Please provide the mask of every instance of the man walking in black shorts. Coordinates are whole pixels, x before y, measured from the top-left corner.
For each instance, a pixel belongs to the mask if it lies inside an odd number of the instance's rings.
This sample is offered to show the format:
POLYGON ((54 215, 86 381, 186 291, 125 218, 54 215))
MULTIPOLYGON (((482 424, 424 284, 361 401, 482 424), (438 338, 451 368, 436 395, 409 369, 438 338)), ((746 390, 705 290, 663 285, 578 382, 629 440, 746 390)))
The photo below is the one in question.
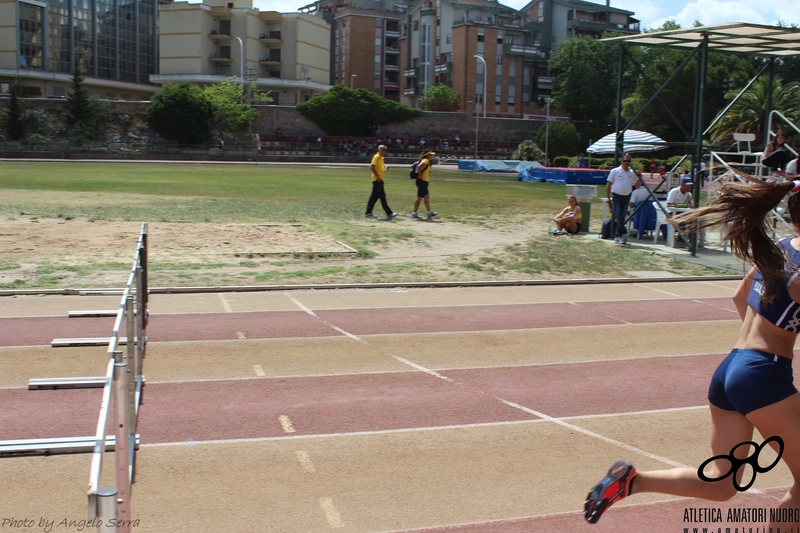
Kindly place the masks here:
POLYGON ((415 201, 414 208, 411 217, 415 219, 420 219, 424 218, 418 212, 419 207, 421 202, 424 201, 425 208, 427 209, 427 218, 433 218, 439 214, 431 210, 428 187, 429 183, 430 171, 432 160, 435 153, 427 149, 422 154, 420 163, 418 165, 417 170, 418 176, 416 180, 417 192, 417 197, 415 201))

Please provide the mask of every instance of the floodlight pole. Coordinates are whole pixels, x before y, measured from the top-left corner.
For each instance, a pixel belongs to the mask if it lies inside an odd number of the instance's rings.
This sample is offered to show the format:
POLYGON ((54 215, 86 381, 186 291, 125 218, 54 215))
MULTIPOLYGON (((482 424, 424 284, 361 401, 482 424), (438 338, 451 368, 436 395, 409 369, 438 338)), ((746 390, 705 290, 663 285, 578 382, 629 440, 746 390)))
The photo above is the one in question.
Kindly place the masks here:
POLYGON ((354 80, 357 76, 357 74, 351 74, 350 78, 351 84, 351 90, 355 89, 354 88, 354 80))
MULTIPOLYGON (((245 59, 244 61, 243 41, 239 36, 234 38, 239 42, 240 54, 240 59, 241 63, 240 67, 241 77, 241 82, 243 86, 245 82, 244 69, 245 59)), ((244 96, 244 91, 242 91, 242 95, 240 101, 242 104, 244 96)))

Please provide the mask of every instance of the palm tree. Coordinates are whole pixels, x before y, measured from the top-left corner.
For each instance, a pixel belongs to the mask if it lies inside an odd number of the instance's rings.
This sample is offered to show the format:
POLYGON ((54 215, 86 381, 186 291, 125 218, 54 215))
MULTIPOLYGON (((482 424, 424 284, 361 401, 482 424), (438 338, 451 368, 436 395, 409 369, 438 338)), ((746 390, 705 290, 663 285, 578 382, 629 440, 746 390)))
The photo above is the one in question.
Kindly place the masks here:
MULTIPOLYGON (((765 120, 769 78, 762 75, 725 113, 711 129, 712 139, 715 144, 721 144, 727 135, 737 132, 760 132, 765 130, 765 120)), ((800 84, 794 81, 784 85, 780 78, 775 78, 773 83, 772 102, 772 109, 779 111, 794 123, 800 117, 800 84)), ((726 99, 731 100, 737 95, 739 91, 732 91, 725 95, 726 99)))

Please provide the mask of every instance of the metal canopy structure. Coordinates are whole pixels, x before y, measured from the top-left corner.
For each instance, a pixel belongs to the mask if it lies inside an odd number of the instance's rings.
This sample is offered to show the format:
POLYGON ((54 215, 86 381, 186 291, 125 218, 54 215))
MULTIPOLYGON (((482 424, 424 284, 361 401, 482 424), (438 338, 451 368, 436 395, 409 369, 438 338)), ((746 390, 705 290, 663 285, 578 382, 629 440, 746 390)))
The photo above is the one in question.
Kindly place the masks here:
MULTIPOLYGON (((698 175, 703 149, 703 138, 727 110, 719 113, 714 121, 705 128, 703 122, 703 106, 707 72, 708 52, 715 52, 748 55, 769 59, 766 64, 728 106, 733 105, 765 70, 769 70, 768 97, 765 122, 768 126, 771 115, 771 98, 774 76, 774 60, 800 54, 800 29, 776 26, 759 25, 740 22, 662 31, 602 39, 603 42, 620 43, 617 90, 616 123, 617 139, 615 157, 615 166, 623 152, 623 135, 639 117, 643 111, 660 98, 660 93, 689 62, 692 57, 697 56, 697 69, 693 107, 693 118, 691 128, 686 129, 679 125, 686 133, 687 142, 663 143, 667 146, 684 147, 691 153, 691 162, 694 175, 698 175), (681 64, 655 92, 650 99, 625 126, 621 128, 622 86, 627 45, 677 48, 691 52, 681 64)), ((693 200, 697 208, 700 195, 700 180, 694 180, 693 200)), ((696 257, 698 241, 695 233, 690 242, 691 255, 696 257)), ((643 71, 639 68, 638 74, 648 81, 643 71)), ((652 198, 656 198, 645 183, 652 198)), ((668 106, 667 111, 675 118, 668 106)), ((769 131, 765 139, 769 142, 769 131)))
POLYGON ((709 51, 753 55, 767 57, 782 57, 800 54, 800 30, 792 28, 758 25, 746 23, 730 23, 718 25, 695 27, 687 29, 670 30, 636 35, 603 39, 609 42, 622 42, 644 46, 664 46, 688 49, 695 49, 707 39, 709 51))

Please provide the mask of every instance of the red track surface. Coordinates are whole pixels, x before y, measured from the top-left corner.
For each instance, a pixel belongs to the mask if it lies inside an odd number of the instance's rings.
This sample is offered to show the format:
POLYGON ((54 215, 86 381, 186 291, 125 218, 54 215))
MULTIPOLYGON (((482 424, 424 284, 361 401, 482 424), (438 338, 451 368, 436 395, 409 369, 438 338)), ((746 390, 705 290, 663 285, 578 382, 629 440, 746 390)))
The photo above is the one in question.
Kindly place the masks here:
MULTIPOLYGON (((497 368, 438 370, 439 377, 416 371, 307 377, 153 383, 146 385, 138 424, 143 444, 286 436, 277 417, 289 416, 298 435, 342 434, 369 431, 447 426, 537 419, 536 412, 551 417, 605 414, 704 405, 709 376, 724 355, 720 353, 680 357, 657 357, 640 360, 610 361, 497 368), (636 386, 636 380, 647 376, 647 387, 636 386), (528 407, 524 411, 500 400, 528 407)), ((596 325, 635 324, 737 319, 736 311, 728 297, 649 301, 599 302, 373 309, 318 310, 315 317, 303 311, 153 315, 147 330, 149 342, 226 340, 341 336, 331 325, 358 336, 377 334, 484 331, 596 325)), ((0 389, 0 440, 93 434, 101 394, 100 389, 32 392, 22 389, 0 389)), ((57 317, 0 318, 0 346, 48 345, 54 337, 107 337, 114 321, 106 318, 80 319, 80 335, 76 335, 75 319, 57 317)), ((525 531, 573 531, 587 526, 574 513, 420 530, 447 533, 513 533, 525 531)), ((623 507, 615 511, 615 517, 591 528, 596 532, 652 532, 659 516, 675 517, 684 507, 708 504, 685 501, 623 507)), ((736 505, 767 506, 764 495, 746 494, 736 505)))

